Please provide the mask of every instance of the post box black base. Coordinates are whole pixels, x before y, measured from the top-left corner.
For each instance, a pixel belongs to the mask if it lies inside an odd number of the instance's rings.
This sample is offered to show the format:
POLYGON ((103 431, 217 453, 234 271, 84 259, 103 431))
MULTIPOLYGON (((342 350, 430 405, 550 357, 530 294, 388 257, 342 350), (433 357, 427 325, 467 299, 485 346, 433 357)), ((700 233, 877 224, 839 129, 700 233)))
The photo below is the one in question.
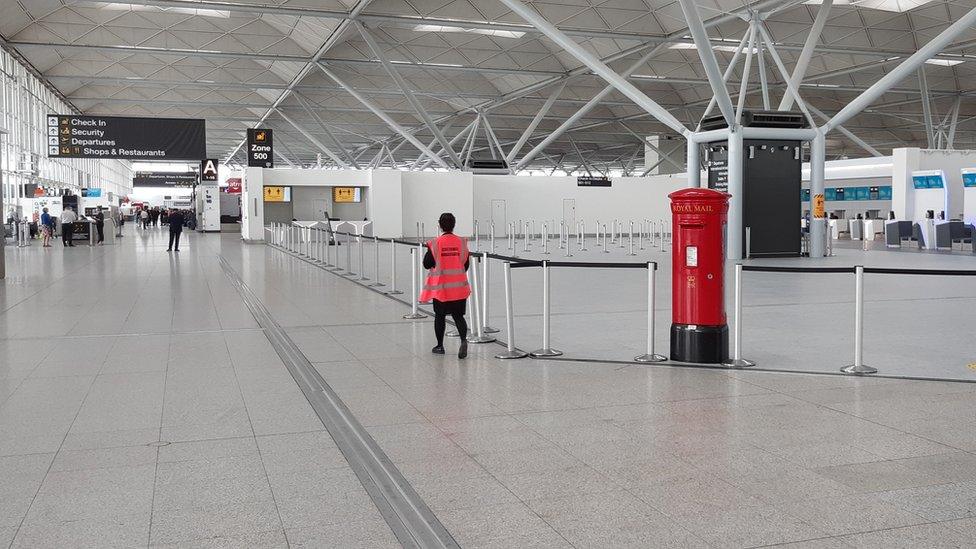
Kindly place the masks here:
POLYGON ((707 326, 676 324, 672 324, 670 336, 670 359, 674 361, 694 363, 715 364, 726 362, 729 357, 729 333, 727 325, 717 326, 707 326))

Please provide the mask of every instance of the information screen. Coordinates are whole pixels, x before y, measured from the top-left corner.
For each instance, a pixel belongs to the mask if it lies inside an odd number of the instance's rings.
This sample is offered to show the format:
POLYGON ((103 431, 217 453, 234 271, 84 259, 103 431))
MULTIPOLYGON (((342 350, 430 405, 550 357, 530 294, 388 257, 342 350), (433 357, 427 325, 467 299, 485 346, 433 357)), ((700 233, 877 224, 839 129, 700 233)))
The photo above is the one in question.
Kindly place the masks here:
POLYGON ((206 139, 205 120, 199 119, 144 118, 68 115, 48 114, 47 119, 47 146, 48 156, 54 158, 90 158, 144 160, 200 160, 206 158, 206 139))
POLYGON ((913 185, 915 189, 929 189, 944 188, 944 179, 942 175, 913 175, 913 185))
POLYGON ((283 186, 265 186, 263 192, 264 202, 291 202, 291 187, 283 186))
POLYGON ((976 188, 976 169, 964 169, 962 173, 963 183, 964 187, 976 188))
POLYGON ((333 203, 357 203, 361 202, 361 188, 357 187, 333 187, 333 203))

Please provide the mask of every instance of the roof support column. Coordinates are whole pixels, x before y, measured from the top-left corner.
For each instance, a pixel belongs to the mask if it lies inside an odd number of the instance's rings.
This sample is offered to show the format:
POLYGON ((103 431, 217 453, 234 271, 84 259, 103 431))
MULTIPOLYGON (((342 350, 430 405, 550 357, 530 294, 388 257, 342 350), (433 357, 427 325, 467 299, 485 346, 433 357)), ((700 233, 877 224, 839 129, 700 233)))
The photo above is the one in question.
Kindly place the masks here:
POLYGON ((332 79, 371 111, 380 118, 392 129, 403 137, 419 150, 447 170, 451 167, 442 159, 421 142, 406 129, 401 126, 388 115, 353 88, 340 79, 331 71, 320 64, 317 64, 318 68, 327 76, 332 79))
POLYGON ((820 258, 825 256, 826 219, 816 215, 816 209, 814 205, 818 198, 824 196, 825 182, 825 162, 826 146, 824 133, 818 130, 817 134, 811 142, 810 164, 811 170, 811 212, 809 232, 810 240, 809 258, 820 258))
POLYGON ((961 96, 957 96, 953 107, 952 116, 948 131, 946 146, 947 149, 954 150, 954 141, 959 119, 959 115, 961 106, 961 96))
POLYGON ((957 37, 965 32, 976 23, 976 7, 960 17, 951 25, 892 70, 848 104, 822 127, 824 132, 827 133, 860 113, 891 88, 921 66, 924 62, 937 54, 957 37))
MULTIPOLYGON (((799 88, 805 76, 808 66, 821 35, 834 0, 822 0, 818 12, 796 64, 792 75, 789 80, 795 88, 799 88)), ((781 101, 778 110, 782 111, 791 110, 794 99, 788 92, 781 101)))
POLYGON ((726 121, 727 125, 731 128, 735 122, 734 108, 716 59, 713 49, 702 19, 694 0, 679 0, 683 12, 691 34, 695 42, 700 57, 717 102, 719 109, 726 121))
POLYGON ((931 108, 931 103, 924 64, 918 67, 918 78, 923 112, 924 124, 926 132, 928 148, 935 149, 935 140, 933 120, 931 108))
POLYGON ((688 133, 688 129, 673 115, 596 57, 567 36, 533 10, 518 0, 499 0, 529 23, 538 29, 554 42, 586 65, 595 73, 611 84, 619 91, 658 120, 666 125, 679 134, 684 135, 688 133))

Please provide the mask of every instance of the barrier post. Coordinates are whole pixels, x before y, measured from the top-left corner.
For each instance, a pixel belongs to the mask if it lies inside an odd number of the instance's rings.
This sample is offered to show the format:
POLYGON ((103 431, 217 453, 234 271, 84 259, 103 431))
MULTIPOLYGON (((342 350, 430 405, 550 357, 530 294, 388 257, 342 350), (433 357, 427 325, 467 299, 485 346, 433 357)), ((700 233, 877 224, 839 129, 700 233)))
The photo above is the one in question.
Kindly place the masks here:
POLYGON ((391 281, 390 290, 385 293, 391 295, 399 295, 404 293, 396 288, 396 274, 397 270, 396 259, 396 243, 392 238, 390 242, 391 246, 390 250, 391 262, 391 281))
POLYGON ((741 324, 742 320, 742 264, 739 263, 735 265, 734 275, 733 310, 733 353, 732 357, 725 365, 731 368, 744 368, 754 366, 755 362, 748 360, 742 358, 742 328, 741 324))
POLYGON ((489 290, 490 282, 490 260, 487 253, 482 253, 482 306, 482 329, 484 333, 498 333, 500 330, 489 325, 489 312, 490 294, 489 290))
POLYGON ((495 251, 495 226, 494 221, 491 221, 489 225, 490 250, 494 255, 495 251))
POLYGON ((528 228, 528 222, 525 222, 522 228, 523 232, 523 252, 529 252, 528 228))
POLYGON ((542 348, 530 353, 532 357, 550 357, 562 355, 562 352, 551 348, 550 343, 550 332, 551 328, 550 315, 551 311, 550 290, 550 282, 549 263, 546 259, 542 261, 543 285, 543 312, 542 310, 543 324, 542 335, 543 339, 542 348))
POLYGON ((419 221, 417 221, 416 224, 416 232, 417 240, 420 241, 421 239, 421 225, 419 221))
POLYGON ((420 226, 420 236, 419 243, 422 243, 426 241, 426 236, 425 223, 421 221, 420 226))
POLYGON ((848 374, 860 375, 878 373, 877 369, 863 364, 863 289, 864 267, 859 265, 855 267, 855 315, 854 338, 854 364, 843 367, 841 371, 848 374))
POLYGON ((629 251, 628 256, 635 256, 637 255, 634 250, 634 222, 632 221, 630 222, 629 241, 629 251))
POLYGON ((511 222, 509 225, 508 238, 508 250, 513 250, 515 241, 514 239, 515 223, 511 222))
POLYGON ((585 231, 585 220, 580 220, 579 232, 580 236, 579 241, 579 251, 588 251, 585 245, 585 240, 586 236, 585 231))
POLYGON ((353 272, 351 263, 352 257, 350 235, 347 231, 345 234, 346 238, 346 272, 345 276, 356 276, 357 273, 353 272))
POLYGON ((548 250, 548 242, 549 238, 548 233, 548 222, 544 222, 542 226, 543 233, 542 234, 542 255, 550 255, 550 252, 548 250))
POLYGON ((608 248, 608 239, 607 228, 605 224, 603 227, 603 253, 610 253, 609 249, 608 248))
POLYGON ((479 282, 479 270, 478 265, 482 256, 473 254, 468 257, 471 262, 470 267, 472 286, 472 292, 471 290, 474 326, 474 334, 468 334, 467 341, 474 344, 490 343, 496 341, 496 338, 486 335, 483 328, 484 324, 481 305, 482 292, 479 282))
POLYGON ((359 265, 360 277, 356 280, 361 281, 368 281, 369 279, 366 275, 364 262, 365 244, 365 239, 364 235, 360 234, 358 238, 359 258, 359 265))
POLYGON ((633 358, 637 362, 646 363, 666 361, 668 358, 655 352, 655 323, 656 265, 654 262, 647 262, 648 280, 647 326, 646 353, 633 358))
POLYGON ((418 285, 418 269, 417 248, 411 246, 410 252, 411 254, 411 281, 412 285, 411 304, 411 313, 402 316, 403 318, 412 320, 426 318, 426 316, 418 311, 418 300, 419 296, 418 285))
POLYGON ((477 219, 474 222, 474 228, 475 250, 480 252, 480 233, 477 219))
POLYGON ((645 250, 644 241, 643 236, 646 229, 645 223, 646 222, 642 221, 639 226, 638 233, 638 249, 641 251, 645 250))
POLYGON ((507 349, 505 352, 495 355, 495 359, 519 359, 527 357, 528 353, 517 349, 515 341, 513 301, 513 291, 511 279, 511 262, 504 262, 503 267, 506 313, 507 349))
POLYGON ((568 224, 564 224, 561 229, 565 234, 564 243, 565 241, 565 257, 573 257, 572 251, 569 240, 569 228, 568 224))
POLYGON ((373 238, 374 260, 374 273, 375 281, 368 286, 371 287, 377 287, 386 286, 380 280, 380 271, 379 260, 380 256, 379 249, 379 243, 378 239, 374 234, 373 238))
POLYGON ((665 238, 665 229, 666 221, 662 220, 661 223, 661 230, 660 228, 661 236, 661 245, 660 250, 663 254, 667 252, 667 248, 665 238))

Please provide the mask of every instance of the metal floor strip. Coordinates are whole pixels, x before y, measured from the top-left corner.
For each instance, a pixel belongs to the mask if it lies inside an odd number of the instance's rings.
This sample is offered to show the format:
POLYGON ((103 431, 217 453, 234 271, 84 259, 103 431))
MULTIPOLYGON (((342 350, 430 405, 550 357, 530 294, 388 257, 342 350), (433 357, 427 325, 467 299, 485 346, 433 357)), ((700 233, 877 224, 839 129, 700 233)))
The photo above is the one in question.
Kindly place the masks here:
POLYGON ((458 544, 379 446, 280 326, 222 255, 218 257, 222 268, 265 333, 272 345, 332 437, 401 545, 410 548, 459 548, 458 544))

